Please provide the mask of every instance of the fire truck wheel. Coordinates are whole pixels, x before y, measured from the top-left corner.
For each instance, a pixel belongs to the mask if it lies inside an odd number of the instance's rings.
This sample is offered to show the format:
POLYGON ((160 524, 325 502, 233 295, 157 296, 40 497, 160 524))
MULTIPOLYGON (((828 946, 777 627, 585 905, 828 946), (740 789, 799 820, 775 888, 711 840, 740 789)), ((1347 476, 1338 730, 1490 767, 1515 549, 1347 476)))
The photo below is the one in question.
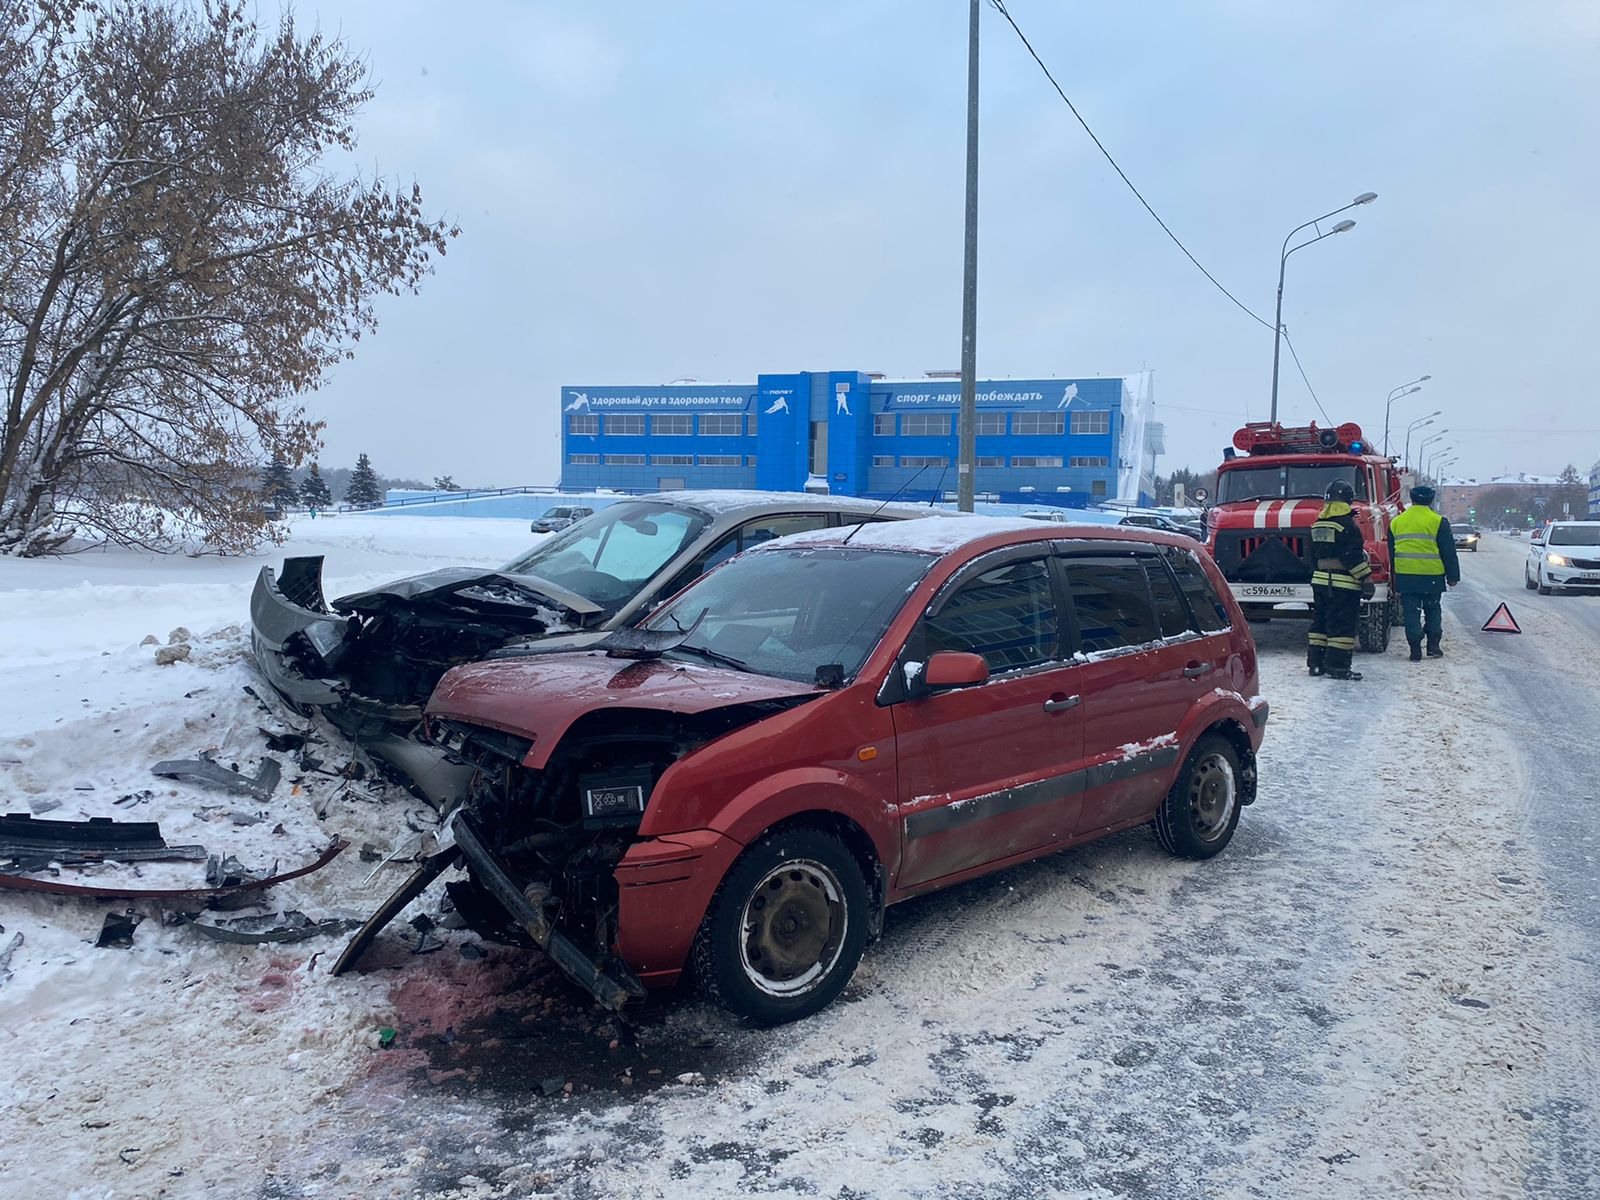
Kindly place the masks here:
POLYGON ((1237 753, 1227 739, 1212 733, 1200 738, 1156 814, 1153 825, 1158 840, 1169 853, 1192 859, 1207 859, 1219 853, 1230 842, 1238 823, 1245 790, 1237 753))
POLYGON ((1382 605, 1371 603, 1364 606, 1358 629, 1359 644, 1362 650, 1370 653, 1381 654, 1387 650, 1390 637, 1390 619, 1387 602, 1382 605))
POLYGON ((1391 628, 1397 628, 1404 625, 1404 614, 1402 605, 1399 600, 1398 595, 1392 594, 1388 602, 1389 614, 1389 623, 1391 628))

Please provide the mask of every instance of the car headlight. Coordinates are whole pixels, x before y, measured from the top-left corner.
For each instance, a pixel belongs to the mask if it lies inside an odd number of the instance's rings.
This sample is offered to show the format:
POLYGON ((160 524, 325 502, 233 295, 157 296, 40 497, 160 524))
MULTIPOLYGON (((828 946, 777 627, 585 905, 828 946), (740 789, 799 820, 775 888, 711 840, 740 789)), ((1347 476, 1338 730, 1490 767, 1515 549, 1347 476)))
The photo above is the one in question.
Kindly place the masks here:
POLYGON ((1570 565, 1570 560, 1562 555, 1550 553, 1546 555, 1547 563, 1554 566, 1565 567, 1570 565))

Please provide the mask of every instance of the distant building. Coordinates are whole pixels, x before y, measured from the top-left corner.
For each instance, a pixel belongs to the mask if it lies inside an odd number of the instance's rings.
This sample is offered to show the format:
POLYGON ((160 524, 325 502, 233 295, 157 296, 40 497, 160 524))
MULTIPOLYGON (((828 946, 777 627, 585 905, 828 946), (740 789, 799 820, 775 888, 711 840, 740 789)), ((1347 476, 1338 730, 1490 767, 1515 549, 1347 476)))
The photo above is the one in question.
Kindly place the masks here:
MULTIPOLYGON (((854 370, 760 375, 754 384, 709 385, 692 382, 658 386, 571 386, 561 388, 562 491, 606 489, 637 491, 713 488, 812 491, 877 498, 923 499, 957 493, 959 381, 943 371, 921 379, 891 380, 854 370)), ((1106 501, 1152 503, 1155 459, 1163 450, 1161 425, 1154 420, 1151 372, 1132 376, 1073 379, 985 380, 977 382, 976 493, 1003 502, 1081 507, 1106 501)))
POLYGON ((1596 461, 1589 474, 1589 486, 1588 499, 1589 517, 1594 518, 1600 518, 1600 461, 1596 461))
MULTIPOLYGON (((1532 475, 1520 472, 1484 480, 1468 479, 1449 479, 1439 481, 1437 510, 1453 522, 1466 523, 1478 520, 1489 521, 1489 514, 1476 513, 1478 497, 1491 489, 1505 488, 1528 496, 1530 500, 1559 486, 1559 475, 1532 475)), ((1594 492, 1591 487, 1591 508, 1594 502, 1594 492)))

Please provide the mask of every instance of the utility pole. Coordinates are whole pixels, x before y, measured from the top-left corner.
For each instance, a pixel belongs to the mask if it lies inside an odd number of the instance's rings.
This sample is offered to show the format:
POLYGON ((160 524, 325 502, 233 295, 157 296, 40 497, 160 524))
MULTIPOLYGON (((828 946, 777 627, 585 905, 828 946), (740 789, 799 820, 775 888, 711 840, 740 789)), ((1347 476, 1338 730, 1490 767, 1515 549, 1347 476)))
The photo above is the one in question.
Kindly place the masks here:
POLYGON ((970 1, 967 124, 964 267, 958 459, 958 508, 964 512, 973 512, 975 499, 976 355, 978 128, 979 80, 979 30, 980 0, 970 1))

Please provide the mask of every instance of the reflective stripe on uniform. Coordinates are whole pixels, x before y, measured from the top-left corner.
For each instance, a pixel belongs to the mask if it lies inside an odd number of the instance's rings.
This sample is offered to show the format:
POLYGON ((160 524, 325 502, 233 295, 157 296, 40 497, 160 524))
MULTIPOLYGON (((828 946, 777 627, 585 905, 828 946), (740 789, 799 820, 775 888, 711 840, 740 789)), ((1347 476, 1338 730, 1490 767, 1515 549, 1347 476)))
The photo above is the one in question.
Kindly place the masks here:
POLYGON ((1326 644, 1330 649, 1355 650, 1358 644, 1357 638, 1351 637, 1327 637, 1326 644))
POLYGON ((1329 642, 1327 635, 1319 632, 1312 632, 1308 634, 1308 641, 1311 646, 1327 646, 1329 642))

